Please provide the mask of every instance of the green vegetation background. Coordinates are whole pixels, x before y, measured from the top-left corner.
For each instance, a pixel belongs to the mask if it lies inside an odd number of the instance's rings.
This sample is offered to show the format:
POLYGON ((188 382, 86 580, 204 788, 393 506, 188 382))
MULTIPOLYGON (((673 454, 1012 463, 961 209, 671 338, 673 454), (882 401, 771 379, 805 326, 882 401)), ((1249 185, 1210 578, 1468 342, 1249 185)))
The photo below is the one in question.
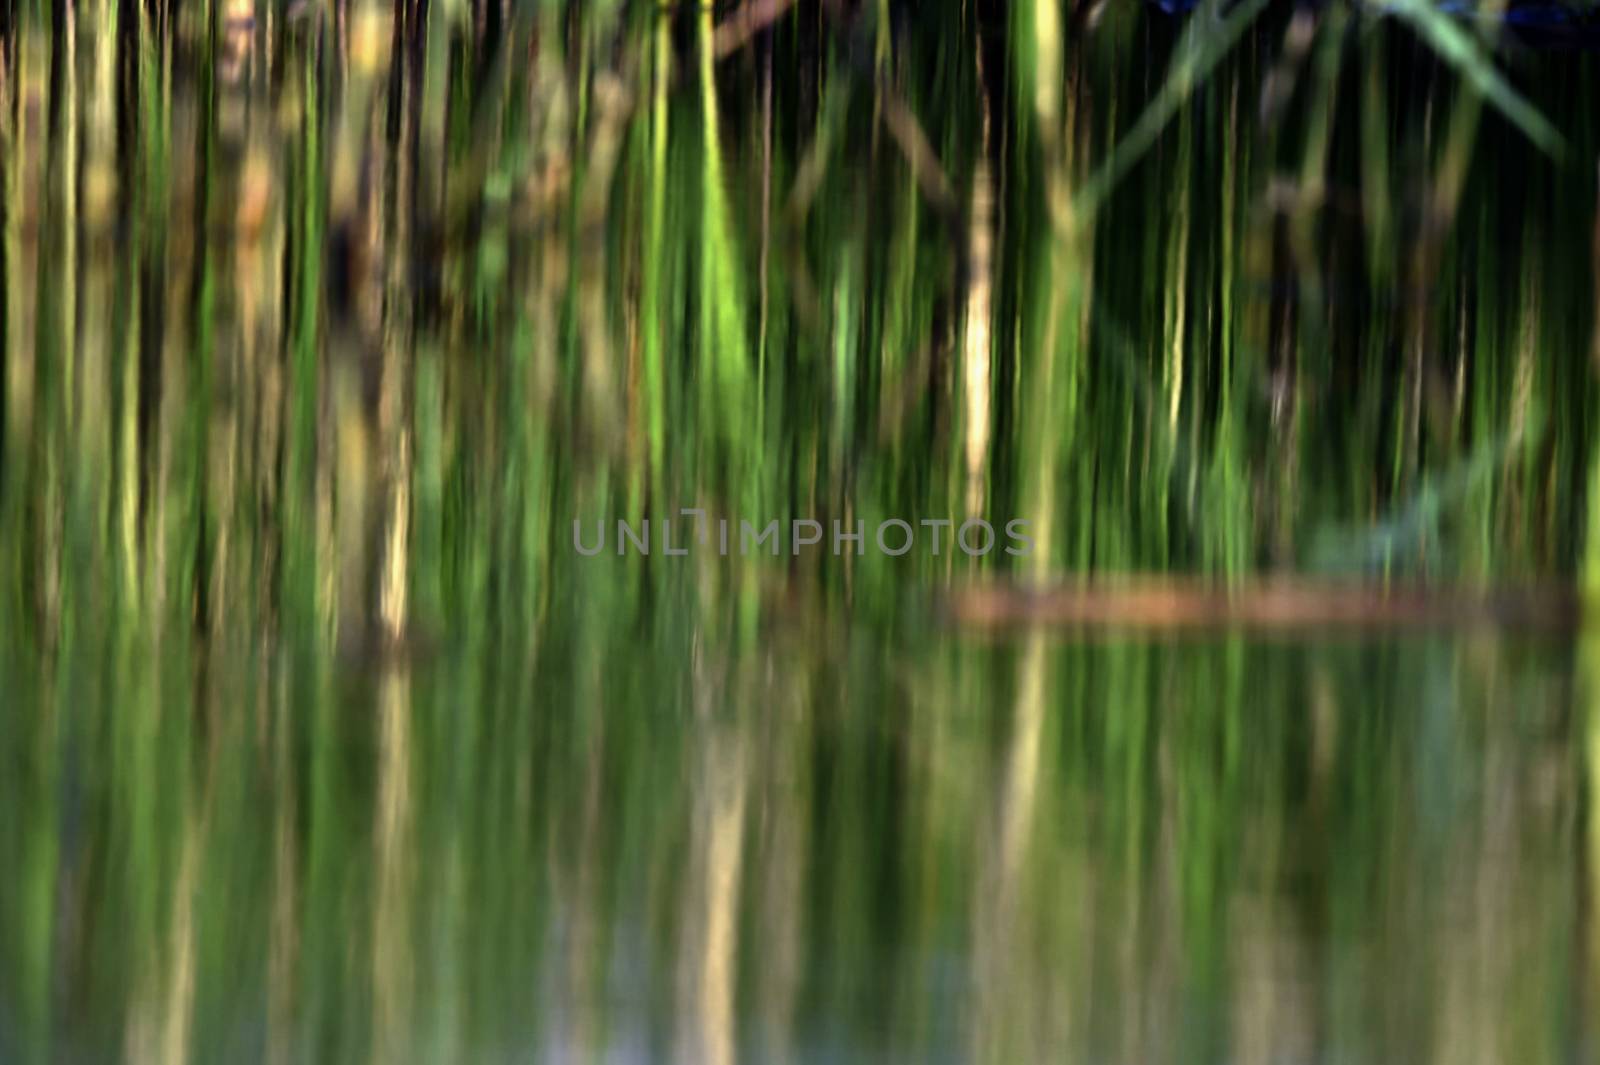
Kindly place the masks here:
POLYGON ((1140 3, 807 1, 707 8, 617 2, 0 2, 0 1060, 253 1060, 744 1059, 1269 1060, 1311 1045, 1344 1060, 1567 1060, 1594 1044, 1593 826, 1592 647, 1415 635, 1398 641, 980 639, 935 623, 939 594, 988 571, 1030 582, 1092 572, 1179 571, 1234 582, 1264 571, 1469 584, 1596 580, 1596 65, 1583 51, 1532 51, 1421 3, 1209 6, 1182 20, 1140 3), (577 559, 570 522, 671 517, 683 506, 734 519, 1028 518, 1043 549, 1032 558, 906 555, 577 559))

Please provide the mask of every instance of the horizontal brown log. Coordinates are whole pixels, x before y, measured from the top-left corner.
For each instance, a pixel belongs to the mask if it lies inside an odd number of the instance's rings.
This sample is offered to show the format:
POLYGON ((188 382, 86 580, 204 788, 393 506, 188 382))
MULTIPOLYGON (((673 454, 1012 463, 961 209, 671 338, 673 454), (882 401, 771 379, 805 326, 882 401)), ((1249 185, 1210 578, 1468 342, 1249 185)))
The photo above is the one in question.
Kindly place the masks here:
POLYGON ((951 589, 944 601, 944 617, 957 624, 977 628, 999 628, 1034 625, 1150 629, 1216 628, 1295 629, 1335 628, 1476 627, 1549 630, 1573 630, 1583 622, 1583 600, 1575 588, 1563 585, 1480 588, 1432 585, 1385 585, 1282 576, 1230 584, 1186 577, 1130 576, 1098 578, 1044 585, 989 583, 951 589))

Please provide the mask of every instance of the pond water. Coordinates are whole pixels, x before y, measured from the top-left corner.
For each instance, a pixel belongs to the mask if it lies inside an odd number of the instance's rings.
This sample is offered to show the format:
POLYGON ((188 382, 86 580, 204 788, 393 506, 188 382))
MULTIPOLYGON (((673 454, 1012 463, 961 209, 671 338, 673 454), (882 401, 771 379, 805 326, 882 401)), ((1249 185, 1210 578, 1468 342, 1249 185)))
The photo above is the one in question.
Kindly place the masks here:
POLYGON ((114 666, 41 678, 8 667, 7 691, 53 713, 48 731, 8 722, 7 847, 17 859, 8 889, 7 1060, 643 1060, 1572 1061, 1593 1051, 1594 877, 1588 783, 1596 765, 1577 710, 1596 682, 1576 672, 1572 649, 1535 642, 1420 636, 1391 641, 1112 640, 1088 645, 1036 637, 994 642, 797 627, 741 649, 677 628, 607 632, 605 617, 579 617, 537 650, 491 643, 377 671, 264 652, 217 664, 163 667, 129 646, 114 666))
POLYGON ((1495 44, 1492 23, 1338 5, 1236 4, 1183 18, 1137 3, 560 3, 0 2, 0 1062, 626 1061, 1573 1062, 1599 1058, 1600 646, 1571 605, 1596 579, 1596 76, 1588 54, 1495 44), (1113 582, 1093 617, 1072 613, 1089 577, 1113 582), (984 594, 1009 624, 961 607, 984 594), (1535 586, 1519 611, 1496 595, 1535 586))

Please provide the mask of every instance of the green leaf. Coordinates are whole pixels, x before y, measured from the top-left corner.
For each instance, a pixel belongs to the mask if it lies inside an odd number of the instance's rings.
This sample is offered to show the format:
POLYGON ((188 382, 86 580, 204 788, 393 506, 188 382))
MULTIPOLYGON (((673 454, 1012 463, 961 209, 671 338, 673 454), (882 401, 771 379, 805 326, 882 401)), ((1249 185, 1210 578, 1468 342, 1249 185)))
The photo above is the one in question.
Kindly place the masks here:
POLYGON ((1409 23, 1439 56, 1452 66, 1537 146, 1548 154, 1558 158, 1564 151, 1564 140, 1547 119, 1509 84, 1478 45, 1477 41, 1454 19, 1423 0, 1390 0, 1384 8, 1409 23))

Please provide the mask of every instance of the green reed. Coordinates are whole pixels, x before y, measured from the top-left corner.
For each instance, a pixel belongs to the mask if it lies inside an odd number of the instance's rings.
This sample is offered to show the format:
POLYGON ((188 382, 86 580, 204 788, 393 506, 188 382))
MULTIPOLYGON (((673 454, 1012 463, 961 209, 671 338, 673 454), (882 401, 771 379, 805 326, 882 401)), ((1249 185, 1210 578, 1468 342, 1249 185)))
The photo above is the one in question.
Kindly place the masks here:
MULTIPOLYGON (((975 643, 934 624, 937 596, 965 579, 1158 570, 1241 578, 1267 570, 1437 580, 1594 579, 1594 72, 1585 55, 1518 58, 1413 4, 1399 20, 1333 4, 1306 15, 1254 3, 1180 22, 1138 4, 802 4, 725 50, 722 7, 617 4, 132 4, 0 8, 0 356, 0 866, 0 1058, 450 1060, 640 1044, 654 1057, 792 1056, 817 1031, 901 1058, 1169 1057, 1223 1056, 1248 1025, 1184 998, 1189 988, 1227 999, 1274 972, 1334 972, 1321 1037, 1334 1056, 1455 1058, 1449 1032, 1470 1022, 1508 1058, 1546 1060, 1582 1014, 1579 861, 1562 832, 1584 814, 1586 715, 1495 713, 1561 654, 1517 645, 1261 646, 1230 633, 1188 644, 975 643), (570 522, 677 518, 682 506, 749 520, 1029 519, 1036 556, 810 551, 798 557, 575 557, 570 522), (1408 864, 1410 838, 1475 884, 1477 945, 1425 935, 1437 887, 1408 864), (1271 943, 1373 942, 1403 1005, 1436 1011, 1416 1043, 1338 947, 1312 959, 1271 943), (1287 903, 1263 887, 1311 869, 1315 885, 1287 903), (1538 763, 1547 794, 1498 766, 1538 763), (1460 717, 1409 712, 1444 698, 1460 717)), ((1279 1004, 1262 1038, 1292 1040, 1310 1005, 1279 1004)))

